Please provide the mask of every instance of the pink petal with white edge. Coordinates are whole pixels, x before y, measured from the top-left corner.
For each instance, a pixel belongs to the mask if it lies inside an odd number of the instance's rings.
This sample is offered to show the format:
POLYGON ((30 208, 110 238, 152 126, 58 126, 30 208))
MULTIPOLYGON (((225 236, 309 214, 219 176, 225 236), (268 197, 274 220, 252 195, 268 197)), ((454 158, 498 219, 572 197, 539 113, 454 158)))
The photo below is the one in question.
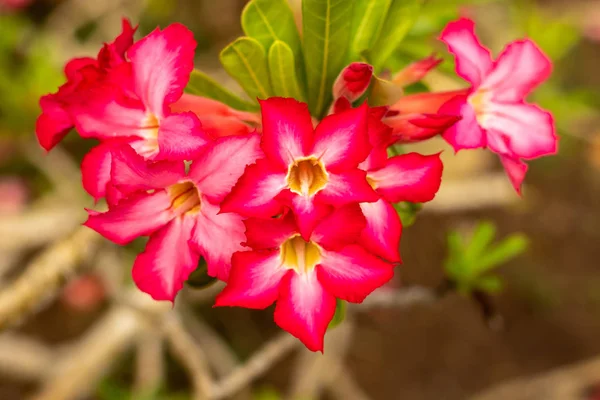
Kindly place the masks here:
POLYGON ((219 214, 219 207, 210 203, 206 198, 202 197, 201 202, 200 210, 196 215, 196 224, 193 232, 191 241, 195 245, 206 260, 208 269, 208 274, 221 280, 226 281, 228 280, 232 256, 236 251, 242 251, 246 249, 242 244, 245 240, 245 226, 243 222, 243 218, 239 214, 231 213, 225 213, 219 214))
POLYGON ((212 142, 201 156, 195 159, 190 168, 189 177, 209 200, 215 204, 221 203, 229 193, 249 164, 255 163, 257 159, 264 156, 260 146, 260 137, 257 133, 248 135, 224 137, 212 142))
POLYGON ((259 250, 273 248, 277 248, 293 235, 297 234, 298 230, 293 214, 289 212, 278 218, 269 218, 265 219, 259 218, 251 218, 244 221, 246 228, 246 245, 254 249, 259 250))
POLYGON ((167 300, 173 302, 177 293, 181 290, 190 273, 197 268, 200 255, 189 246, 188 242, 194 223, 194 219, 187 216, 182 216, 175 219, 151 236, 144 251, 135 260, 132 272, 133 279, 139 289, 150 295, 156 300, 167 300))
POLYGON ((377 192, 386 200, 393 203, 402 201, 417 202, 426 202, 432 200, 440 187, 443 168, 439 153, 432 155, 423 155, 416 153, 409 153, 390 158, 384 168, 374 171, 369 171, 368 176, 373 182, 377 192))
POLYGON ((353 202, 373 202, 378 200, 379 196, 367 182, 367 172, 358 169, 336 174, 329 173, 328 182, 324 188, 316 194, 317 201, 333 205, 337 207, 353 202))
MULTIPOLYGON (((486 109, 485 120, 484 124, 489 137, 503 135, 508 139, 507 145, 511 152, 521 158, 531 159, 546 155, 557 153, 558 139, 556 135, 553 118, 551 114, 535 105, 519 103, 515 104, 503 104, 490 102, 486 109)), ((502 153, 501 149, 494 148, 491 139, 488 139, 490 148, 495 151, 502 153)))
POLYGON ((244 173, 233 188, 231 192, 225 199, 221 207, 221 212, 237 212, 245 216, 265 217, 266 218, 274 216, 281 212, 282 205, 274 198, 288 185, 285 181, 286 172, 281 171, 269 161, 265 159, 262 159, 247 167, 244 173))
POLYGON ((299 232, 306 241, 310 240, 311 235, 318 222, 331 212, 332 207, 328 205, 315 201, 314 197, 307 197, 301 196, 286 190, 278 197, 281 201, 290 206, 295 217, 299 232))
POLYGON ((335 297, 325 291, 313 273, 301 276, 290 270, 284 277, 281 283, 279 297, 276 303, 274 318, 277 325, 302 341, 307 348, 312 351, 323 351, 324 336, 328 326, 335 312, 336 304, 335 297))
POLYGON ((360 203, 360 207, 366 219, 366 226, 362 233, 358 243, 369 251, 391 262, 400 263, 401 259, 399 251, 400 241, 402 230, 402 224, 397 212, 391 204, 382 199, 373 203, 360 203))
POLYGON ((521 102, 529 93, 550 76, 552 69, 552 64, 550 60, 539 48, 532 40, 520 40, 509 44, 500 55, 497 60, 493 70, 481 85, 480 90, 490 90, 492 93, 492 99, 496 102, 521 102))
POLYGON ((256 252, 237 252, 233 256, 231 273, 227 285, 215 299, 215 306, 237 306, 255 309, 263 309, 271 305, 278 297, 281 280, 289 270, 283 267, 278 250, 256 252))
POLYGON ((521 186, 526 174, 528 168, 527 164, 518 159, 513 158, 506 156, 501 155, 500 159, 509 178, 514 188, 519 195, 521 195, 521 186))
POLYGON ((192 32, 183 25, 175 23, 162 30, 156 29, 147 36, 134 44, 126 53, 131 61, 136 92, 151 113, 158 117, 164 116, 168 111, 167 106, 180 98, 187 83, 194 66, 194 56, 196 45, 192 32))
POLYGON ((287 169, 288 165, 296 158, 304 156, 312 149, 314 133, 311 116, 307 104, 299 102, 291 98, 281 98, 275 97, 260 101, 262 116, 263 133, 261 146, 268 158, 283 169, 287 169))
POLYGON ((323 162, 328 171, 334 172, 356 167, 360 163, 367 158, 371 149, 368 133, 368 107, 365 102, 362 106, 325 117, 315 129, 315 138, 314 147, 312 153, 323 162))
POLYGON ((474 21, 464 18, 462 18, 448 24, 441 33, 440 40, 446 43, 450 52, 454 54, 456 61, 456 70, 459 75, 476 87, 482 82, 492 69, 493 64, 489 50, 481 45, 474 31, 474 21))
POLYGON ((117 149, 113 149, 112 165, 111 174, 112 183, 124 193, 131 193, 137 191, 148 191, 154 189, 158 189, 165 188, 178 182, 186 178, 184 161, 173 162, 167 161, 150 162, 146 161, 131 148, 127 145, 123 145, 117 149))
POLYGON ((110 142, 104 142, 93 148, 84 156, 81 166, 83 188, 97 201, 106 196, 107 186, 111 180, 112 152, 114 148, 110 142))
POLYGON ((487 143, 485 133, 479 124, 476 118, 475 111, 471 105, 467 101, 467 96, 456 96, 441 107, 439 111, 440 114, 461 116, 461 119, 447 129, 443 134, 443 138, 453 147, 456 152, 462 149, 471 149, 485 147, 487 143))
POLYGON ((369 86, 373 73, 373 67, 369 64, 358 62, 354 62, 343 69, 338 76, 333 86, 333 95, 334 99, 345 98, 352 102, 356 101, 366 90, 369 86))
POLYGON ((160 160, 170 160, 174 161, 183 160, 192 160, 200 155, 211 139, 203 130, 200 122, 197 116, 191 112, 177 114, 172 114, 160 120, 157 136, 158 152, 154 155, 153 159, 160 160))
POLYGON ((174 218, 174 214, 170 209, 171 203, 171 199, 166 191, 161 190, 150 194, 144 193, 140 193, 133 195, 122 201, 108 211, 103 213, 88 210, 89 215, 88 219, 84 224, 115 243, 123 245, 140 236, 146 236, 151 234, 165 225, 174 218))
POLYGON ((321 220, 312 233, 311 240, 328 250, 339 250, 347 245, 355 243, 359 238, 366 225, 366 221, 359 205, 354 203, 337 209, 327 217, 321 220))
POLYGON ((369 253, 359 245, 350 245, 338 252, 328 251, 323 251, 321 263, 316 267, 317 278, 327 292, 338 298, 354 303, 360 303, 372 292, 390 280, 394 273, 392 264, 388 263, 369 253))

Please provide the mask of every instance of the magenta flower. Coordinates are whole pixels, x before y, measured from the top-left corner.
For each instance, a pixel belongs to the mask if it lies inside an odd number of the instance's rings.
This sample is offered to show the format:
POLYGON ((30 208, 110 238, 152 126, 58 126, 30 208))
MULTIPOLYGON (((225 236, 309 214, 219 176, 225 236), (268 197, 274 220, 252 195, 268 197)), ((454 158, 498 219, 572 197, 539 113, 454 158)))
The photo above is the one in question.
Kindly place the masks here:
POLYGON ((351 102, 358 100, 365 92, 369 87, 373 74, 373 67, 367 63, 355 62, 345 67, 340 73, 336 79, 333 86, 333 93, 334 101, 340 98, 344 98, 351 102))
POLYGON ((519 193, 527 168, 526 160, 557 153, 557 140, 552 115, 535 105, 526 103, 525 98, 532 90, 549 77, 552 67, 551 62, 531 40, 526 39, 513 42, 507 46, 495 61, 491 58, 490 52, 480 44, 475 34, 473 21, 464 18, 447 25, 440 37, 455 56, 457 73, 473 85, 467 94, 455 97, 441 108, 440 112, 461 115, 463 119, 447 130, 443 136, 453 146, 455 150, 486 147, 498 154, 515 189, 519 193))
POLYGON ((326 117, 313 129, 312 121, 306 104, 298 102, 293 99, 271 98, 261 102, 263 125, 261 146, 266 157, 248 167, 221 207, 223 211, 236 212, 246 216, 271 217, 282 212, 282 206, 286 205, 292 208, 301 234, 307 240, 320 218, 328 213, 331 206, 337 207, 354 202, 378 201, 378 196, 366 181, 366 173, 356 167, 368 156, 371 149, 367 131, 368 106, 364 106, 326 117))
POLYGON ((275 321, 280 327, 298 338, 312 351, 323 351, 323 337, 335 311, 337 298, 358 304, 374 290, 390 280, 393 275, 393 266, 368 252, 356 243, 365 225, 365 220, 357 204, 342 206, 320 221, 306 239, 301 236, 292 214, 288 213, 279 218, 267 219, 250 219, 246 221, 247 244, 253 250, 235 253, 233 257, 231 274, 227 286, 216 298, 215 306, 238 306, 256 309, 263 309, 276 302, 274 315, 275 321))
POLYGON ((90 211, 86 225, 118 244, 125 244, 140 236, 150 236, 145 251, 138 256, 133 266, 133 278, 140 289, 158 300, 173 300, 191 271, 197 267, 200 254, 207 260, 209 274, 223 280, 228 278, 232 253, 245 249, 241 243, 245 240, 242 216, 231 213, 220 213, 219 204, 242 174, 247 165, 254 162, 261 154, 259 146, 260 136, 255 134, 219 138, 207 146, 201 155, 194 159, 186 174, 184 162, 161 161, 149 163, 127 146, 122 146, 113 152, 111 174, 113 184, 127 196, 104 213, 90 211))

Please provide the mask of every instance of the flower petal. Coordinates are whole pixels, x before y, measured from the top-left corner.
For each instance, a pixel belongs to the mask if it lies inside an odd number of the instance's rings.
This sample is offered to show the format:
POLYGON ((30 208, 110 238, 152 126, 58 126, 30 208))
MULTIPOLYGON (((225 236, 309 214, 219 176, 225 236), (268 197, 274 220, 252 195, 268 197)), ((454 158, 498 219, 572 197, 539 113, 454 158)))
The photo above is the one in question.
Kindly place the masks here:
POLYGON ((153 158, 157 160, 170 160, 174 161, 183 160, 192 160, 200 155, 211 139, 204 131, 199 120, 196 115, 191 112, 177 114, 172 114, 160 120, 157 139, 158 143, 158 152, 153 158))
POLYGON ((526 174, 528 168, 527 164, 518 159, 507 156, 500 155, 500 159, 507 174, 514 188, 519 195, 521 194, 521 186, 526 174))
POLYGON ((469 90, 455 90, 457 91, 438 92, 413 94, 401 97, 397 102, 390 106, 388 116, 398 115, 396 113, 405 114, 436 114, 444 104, 458 96, 466 96, 469 90))
POLYGON ((308 241, 314 229, 318 222, 331 212, 331 206, 315 201, 315 197, 307 197, 295 194, 286 189, 278 197, 281 201, 289 206, 293 211, 299 231, 303 238, 308 241))
POLYGON ((286 169, 291 162, 296 158, 304 156, 312 148, 314 133, 311 117, 307 105, 290 98, 276 98, 260 101, 262 116, 263 133, 261 146, 268 158, 281 168, 286 169))
POLYGON ((339 250, 345 246, 356 242, 359 238, 366 225, 366 221, 359 205, 354 203, 339 208, 325 218, 320 221, 312 233, 311 240, 328 250, 339 250))
POLYGON ((440 108, 439 113, 447 115, 456 115, 462 118, 447 129, 443 134, 443 138, 457 151, 464 149, 471 149, 485 147, 487 143, 485 133, 480 126, 476 118, 475 111, 471 105, 467 101, 467 96, 457 96, 445 104, 440 108))
POLYGON ((372 181, 377 192, 386 200, 393 203, 402 201, 417 202, 426 202, 432 200, 440 187, 443 168, 439 153, 432 155, 423 155, 416 153, 410 153, 390 158, 385 167, 368 173, 368 178, 372 181))
POLYGON ((533 41, 527 39, 513 42, 507 46, 497 59, 494 69, 482 83, 480 90, 490 90, 493 95, 493 101, 509 103, 514 102, 520 102, 536 87, 550 76, 552 69, 552 64, 550 60, 539 48, 533 41))
POLYGON ((143 193, 137 193, 120 202, 108 211, 103 213, 88 210, 89 215, 88 219, 84 224, 115 243, 123 245, 140 236, 146 236, 151 234, 165 225, 174 218, 174 213, 170 210, 171 200, 167 192, 162 189, 151 194, 143 193))
POLYGON ((277 325, 302 341, 310 351, 323 351, 324 336, 328 326, 335 312, 336 304, 335 298, 324 290, 314 274, 308 274, 304 276, 300 276, 293 271, 288 271, 281 283, 279 297, 276 303, 274 318, 277 325))
POLYGON ((558 139, 556 135, 552 114, 534 105, 528 104, 510 104, 493 102, 486 108, 485 121, 485 127, 488 131, 489 145, 492 150, 500 153, 504 153, 503 149, 494 145, 497 141, 492 142, 491 136, 503 136, 507 139, 506 144, 510 152, 521 158, 530 159, 557 153, 558 139))
POLYGON ((42 109, 42 113, 38 118, 36 122, 36 135, 39 143, 45 150, 49 151, 65 137, 73 127, 73 123, 70 116, 62 107, 53 94, 43 96, 40 100, 40 105, 42 109))
POLYGON ((221 212, 237 212, 245 216, 265 217, 266 218, 274 216, 280 213, 282 206, 275 198, 287 185, 285 181, 286 173, 281 171, 268 160, 262 159, 247 167, 244 173, 233 188, 231 192, 224 200, 221 206, 221 212))
POLYGON ((368 107, 365 102, 362 106, 325 117, 315 129, 315 138, 313 154, 323 162, 327 170, 335 172, 350 168, 354 168, 368 156, 371 149, 368 134, 368 107))
POLYGON ((369 251, 391 262, 397 263, 401 262, 399 250, 402 228, 402 224, 397 212, 391 204, 382 199, 373 203, 360 203, 360 207, 366 219, 366 226, 360 237, 359 244, 369 251))
POLYGON ((137 28, 133 28, 129 20, 123 18, 122 23, 122 32, 111 44, 105 44, 98 54, 98 64, 103 68, 108 68, 116 66, 125 61, 125 52, 132 46, 134 39, 134 35, 137 28))
POLYGON ((237 306, 255 309, 263 309, 271 305, 277 299, 279 292, 279 286, 283 277, 289 270, 283 267, 279 254, 279 250, 267 250, 259 252, 238 252, 233 255, 232 268, 227 285, 215 300, 215 306, 237 306))
POLYGON ((190 168, 189 177, 209 200, 215 204, 221 203, 230 192, 249 164, 255 163, 257 159, 264 156, 260 146, 260 137, 257 133, 248 135, 224 137, 212 142, 201 156, 194 160, 190 168))
POLYGON ((101 143, 97 146, 91 149, 84 157, 81 165, 82 181, 84 189, 97 201, 106 196, 107 186, 111 180, 112 153, 114 144, 109 141, 101 143))
POLYGON ((363 248, 357 245, 350 245, 338 252, 328 251, 323 251, 321 263, 316 268, 317 277, 327 292, 338 298, 355 303, 361 303, 370 293, 390 280, 394 273, 392 264, 388 263, 369 253, 363 248))
POLYGON ((427 73, 441 63, 443 59, 435 56, 433 53, 432 55, 412 63, 405 67, 394 76, 392 81, 404 87, 410 85, 419 81, 427 75, 427 73))
POLYGON ((133 279, 140 290, 151 295, 156 300, 167 300, 173 302, 177 293, 181 290, 190 273, 198 267, 199 255, 189 246, 188 242, 194 223, 194 219, 186 216, 182 216, 175 219, 151 236, 144 251, 135 260, 132 272, 133 279))
POLYGON ((454 54, 456 61, 456 70, 459 75, 476 87, 482 82, 492 69, 493 64, 489 50, 481 45, 474 31, 474 21, 464 18, 462 18, 456 21, 450 22, 444 29, 439 39, 446 43, 450 52, 454 54))
POLYGON ((373 67, 367 63, 357 62, 353 62, 344 68, 340 73, 336 79, 333 86, 333 95, 334 99, 345 98, 352 102, 361 97, 369 86, 373 72, 373 67))
POLYGON ((269 218, 265 219, 259 218, 251 218, 244 221, 246 228, 246 245, 254 249, 259 250, 279 247, 283 242, 298 232, 298 228, 293 215, 290 211, 278 218, 269 218))
POLYGON ((316 195, 317 201, 333 205, 337 207, 353 202, 371 202, 376 201, 380 198, 367 181, 367 172, 357 169, 346 172, 337 174, 329 173, 327 185, 316 195))
POLYGON ((161 117, 168 113, 168 105, 180 98, 187 83, 194 66, 194 56, 196 45, 192 32, 183 25, 176 23, 170 25, 163 30, 157 29, 133 45, 128 51, 127 55, 131 61, 136 92, 150 112, 156 116, 161 117))
POLYGON ((432 114, 401 114, 395 116, 386 118, 385 123, 393 128, 392 135, 392 143, 411 143, 426 140, 444 132, 461 119, 461 117, 456 115, 432 114))
POLYGON ((219 214, 219 207, 210 203, 204 196, 201 200, 200 211, 196 214, 197 222, 193 231, 191 241, 199 250, 202 255, 206 260, 208 268, 208 274, 221 280, 227 281, 231 264, 232 255, 238 251, 242 251, 246 249, 242 244, 245 240, 245 226, 243 222, 243 218, 238 214, 232 213, 225 213, 219 214))

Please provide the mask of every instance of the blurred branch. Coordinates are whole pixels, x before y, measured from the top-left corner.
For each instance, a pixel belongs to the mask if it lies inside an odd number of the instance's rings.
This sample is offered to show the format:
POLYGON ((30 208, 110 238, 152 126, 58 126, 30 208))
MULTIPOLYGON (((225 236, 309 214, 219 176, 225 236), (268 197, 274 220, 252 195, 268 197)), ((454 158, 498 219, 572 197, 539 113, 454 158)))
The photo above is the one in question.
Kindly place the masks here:
POLYGON ((135 373, 134 392, 140 396, 146 396, 157 391, 164 382, 165 367, 163 350, 164 346, 163 336, 161 332, 151 327, 140 334, 139 338, 136 344, 135 373))
POLYGON ((365 311, 380 307, 396 307, 400 308, 409 307, 418 304, 426 304, 431 303, 439 298, 433 290, 425 287, 415 286, 409 286, 401 289, 380 289, 374 292, 360 304, 352 305, 352 309, 356 310, 365 311))
POLYGON ((204 400, 209 398, 213 385, 209 370, 207 364, 206 357, 202 349, 194 341, 190 334, 186 331, 180 318, 173 311, 166 316, 163 327, 166 337, 170 344, 175 354, 188 371, 194 388, 194 400, 204 400))
POLYGON ((86 227, 82 227, 70 237, 51 246, 36 257, 29 265, 23 274, 19 276, 15 282, 4 288, 0 295, 0 330, 4 329, 16 320, 30 313, 46 300, 54 295, 68 276, 72 274, 92 256, 100 243, 100 237, 97 233, 86 227))
POLYGON ((211 399, 216 400, 221 400, 233 395, 270 369, 274 364, 280 360, 290 351, 299 345, 301 342, 287 332, 283 332, 268 342, 261 348, 254 353, 245 363, 237 368, 229 375, 225 378, 219 381, 214 387, 211 399))
POLYGON ((0 373, 19 379, 36 380, 45 378, 53 368, 56 358, 56 354, 46 346, 34 340, 13 334, 6 333, 0 336, 0 373))

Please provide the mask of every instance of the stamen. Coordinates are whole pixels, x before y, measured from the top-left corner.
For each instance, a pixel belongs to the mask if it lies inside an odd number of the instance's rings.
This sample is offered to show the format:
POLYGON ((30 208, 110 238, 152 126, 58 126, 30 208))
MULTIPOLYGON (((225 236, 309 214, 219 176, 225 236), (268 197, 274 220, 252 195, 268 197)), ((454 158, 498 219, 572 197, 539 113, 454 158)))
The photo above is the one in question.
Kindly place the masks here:
POLYGON ((309 157, 296 159, 293 164, 290 165, 286 179, 289 189, 293 192, 305 196, 312 196, 325 187, 328 181, 328 174, 320 160, 313 156, 309 157))
POLYGON ((311 272, 314 268, 321 260, 321 251, 319 246, 312 241, 306 242, 301 236, 297 235, 290 238, 280 247, 280 256, 284 267, 294 270, 299 273, 306 273, 311 272))

